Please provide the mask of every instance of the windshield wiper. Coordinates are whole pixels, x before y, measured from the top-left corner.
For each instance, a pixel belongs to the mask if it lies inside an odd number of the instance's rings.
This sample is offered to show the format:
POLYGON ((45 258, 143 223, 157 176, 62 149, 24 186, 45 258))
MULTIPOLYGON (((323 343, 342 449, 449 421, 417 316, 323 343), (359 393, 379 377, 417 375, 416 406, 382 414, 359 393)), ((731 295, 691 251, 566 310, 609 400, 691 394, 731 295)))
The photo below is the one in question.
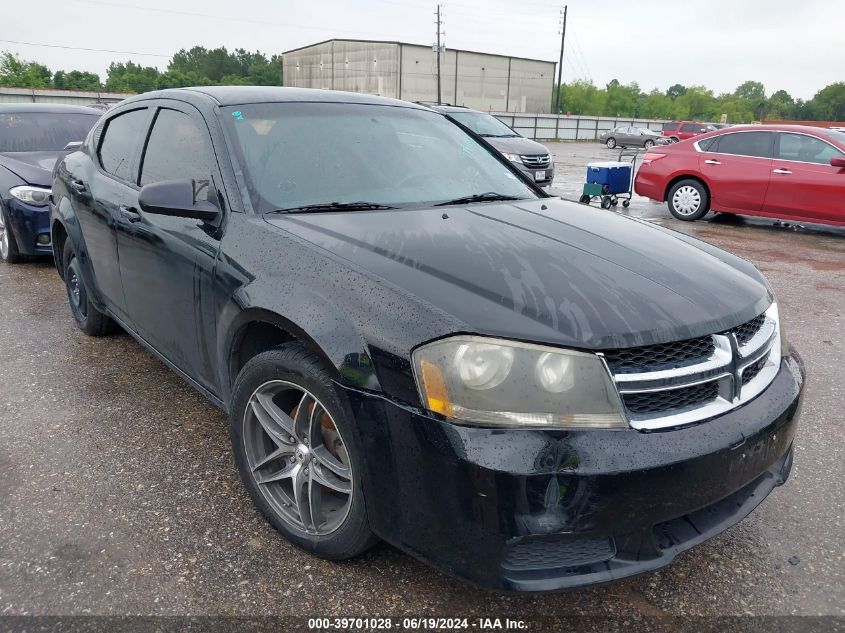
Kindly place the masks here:
POLYGON ((469 195, 433 205, 436 206, 442 206, 457 205, 478 202, 510 201, 515 200, 523 200, 523 198, 491 191, 483 193, 469 195))
POLYGON ((321 203, 281 209, 273 211, 275 213, 304 213, 321 212, 344 211, 371 210, 378 210, 395 209, 396 207, 379 203, 359 201, 360 202, 341 202, 321 203))

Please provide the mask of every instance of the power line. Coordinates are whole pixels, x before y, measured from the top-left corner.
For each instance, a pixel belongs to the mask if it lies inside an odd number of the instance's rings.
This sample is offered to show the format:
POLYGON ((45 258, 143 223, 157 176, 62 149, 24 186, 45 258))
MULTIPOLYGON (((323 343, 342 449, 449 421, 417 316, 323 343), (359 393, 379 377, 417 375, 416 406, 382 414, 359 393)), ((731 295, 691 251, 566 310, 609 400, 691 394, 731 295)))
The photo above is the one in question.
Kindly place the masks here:
POLYGON ((152 53, 147 53, 135 51, 127 51, 82 47, 30 42, 2 39, 0 39, 0 42, 22 45, 73 50, 96 52, 104 52, 117 54, 121 54, 170 58, 171 55, 152 53))

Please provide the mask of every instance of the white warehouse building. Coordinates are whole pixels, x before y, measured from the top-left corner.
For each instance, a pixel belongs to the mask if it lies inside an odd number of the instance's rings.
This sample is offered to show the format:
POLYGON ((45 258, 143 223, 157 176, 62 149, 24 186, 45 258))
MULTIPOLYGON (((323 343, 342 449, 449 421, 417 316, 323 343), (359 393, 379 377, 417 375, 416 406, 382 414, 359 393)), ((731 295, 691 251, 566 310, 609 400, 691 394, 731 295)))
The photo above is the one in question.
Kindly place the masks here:
MULTIPOLYGON (((283 52, 284 86, 341 90, 378 95, 412 101, 437 101, 437 55, 433 47, 398 42, 334 39, 283 52)), ((484 111, 550 113, 554 84, 555 62, 474 52, 447 48, 441 55, 441 102, 465 106, 484 111)))

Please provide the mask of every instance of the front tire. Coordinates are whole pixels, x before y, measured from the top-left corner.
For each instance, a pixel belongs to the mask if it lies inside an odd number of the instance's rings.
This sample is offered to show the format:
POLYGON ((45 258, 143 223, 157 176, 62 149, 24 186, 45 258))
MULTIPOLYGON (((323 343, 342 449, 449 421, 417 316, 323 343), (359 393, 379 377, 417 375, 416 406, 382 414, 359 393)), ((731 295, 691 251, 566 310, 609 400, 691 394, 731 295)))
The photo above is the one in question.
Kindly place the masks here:
POLYGON ((709 195, 707 190, 700 181, 693 179, 685 179, 676 183, 670 190, 667 197, 670 212, 675 218, 685 221, 695 221, 705 216, 709 210, 709 195))
POLYGON ((91 336, 102 336, 112 332, 115 323, 105 314, 99 311, 95 306, 90 303, 80 267, 72 245, 70 239, 66 239, 63 252, 64 272, 64 278, 71 310, 79 329, 91 336))
POLYGON ((369 549, 377 540, 370 529, 362 491, 363 457, 352 422, 348 417, 332 381, 319 358, 297 343, 290 343, 258 355, 245 365, 235 381, 230 418, 230 437, 239 473, 255 505, 273 527, 295 545, 321 558, 336 560, 352 558, 369 549))
POLYGON ((607 148, 612 149, 616 148, 617 144, 616 140, 614 138, 611 138, 607 139, 606 144, 607 148))
POLYGON ((24 259, 19 251, 14 234, 11 228, 7 213, 0 203, 0 258, 7 263, 12 264, 19 263, 24 259))
POLYGON ((647 150, 651 149, 654 145, 655 144, 653 140, 646 140, 644 143, 644 149, 647 150))

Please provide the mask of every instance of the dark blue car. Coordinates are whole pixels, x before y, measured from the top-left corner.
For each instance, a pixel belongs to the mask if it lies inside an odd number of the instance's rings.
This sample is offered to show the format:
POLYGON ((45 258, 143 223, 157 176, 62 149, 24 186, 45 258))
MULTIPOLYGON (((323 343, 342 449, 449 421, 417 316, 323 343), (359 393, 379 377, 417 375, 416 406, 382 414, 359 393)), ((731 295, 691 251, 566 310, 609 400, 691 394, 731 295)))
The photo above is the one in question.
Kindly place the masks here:
POLYGON ((49 200, 53 168, 58 158, 62 156, 76 143, 83 141, 102 113, 94 108, 67 105, 22 103, 18 104, 0 104, 0 258, 9 263, 15 263, 34 255, 52 255, 49 222, 49 200))

